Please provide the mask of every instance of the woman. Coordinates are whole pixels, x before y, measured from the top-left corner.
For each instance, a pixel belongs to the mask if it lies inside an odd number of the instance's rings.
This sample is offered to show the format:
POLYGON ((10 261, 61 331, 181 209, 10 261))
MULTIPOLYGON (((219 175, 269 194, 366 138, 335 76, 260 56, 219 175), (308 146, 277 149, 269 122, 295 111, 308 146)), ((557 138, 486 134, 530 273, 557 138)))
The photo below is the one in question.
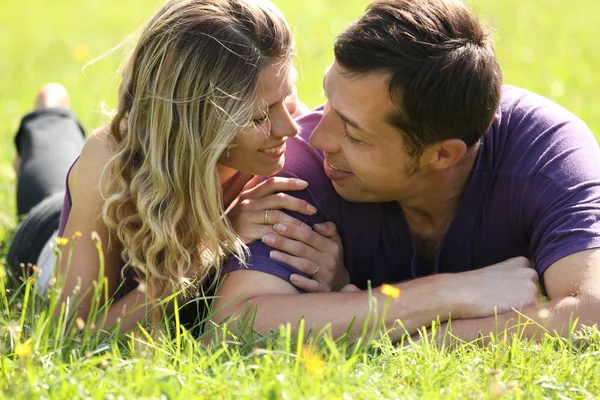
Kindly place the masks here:
MULTIPOLYGON (((306 214, 315 213, 314 207, 295 199, 269 195, 276 191, 303 189, 306 184, 296 180, 268 181, 258 186, 258 177, 277 173, 284 164, 285 140, 298 132, 293 116, 299 111, 295 85, 296 73, 292 65, 293 41, 288 24, 278 9, 267 0, 172 0, 163 5, 143 28, 135 48, 122 67, 123 76, 117 109, 109 125, 94 133, 86 142, 79 157, 67 175, 67 191, 58 234, 66 238, 81 236, 70 257, 61 257, 59 270, 64 278, 64 294, 69 295, 80 287, 82 293, 93 287, 101 268, 92 233, 96 232, 104 254, 104 273, 109 295, 118 299, 108 308, 105 324, 109 327, 121 319, 121 330, 131 329, 142 318, 151 303, 179 291, 186 292, 200 284, 209 288, 221 272, 221 266, 226 256, 245 257, 245 242, 261 238, 275 222, 294 219, 271 209, 284 207, 306 214), (145 284, 145 290, 132 290, 134 279, 145 284), (245 187, 245 202, 233 202, 245 187), (224 210, 231 206, 233 220, 229 221, 224 210)), ((78 316, 86 318, 91 308, 92 297, 88 292, 79 303, 78 316)))

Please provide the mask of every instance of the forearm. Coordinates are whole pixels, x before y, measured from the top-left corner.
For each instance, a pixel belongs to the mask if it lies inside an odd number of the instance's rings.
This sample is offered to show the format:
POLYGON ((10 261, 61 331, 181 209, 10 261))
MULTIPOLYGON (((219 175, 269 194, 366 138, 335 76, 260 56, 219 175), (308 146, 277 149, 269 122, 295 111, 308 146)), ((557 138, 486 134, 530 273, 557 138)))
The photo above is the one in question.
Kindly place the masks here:
POLYGON ((119 332, 124 332, 133 328, 140 322, 141 322, 153 305, 146 294, 137 290, 133 290, 125 296, 111 304, 108 308, 105 313, 100 313, 97 325, 97 329, 102 329, 103 327, 110 328, 120 322, 119 327, 119 332))
MULTIPOLYGON (((578 330, 583 325, 591 325, 600 323, 600 301, 589 298, 581 298, 577 296, 567 296, 518 311, 513 311, 491 317, 475 319, 454 320, 449 324, 451 335, 465 341, 472 341, 482 335, 485 342, 489 341, 490 333, 504 337, 510 340, 516 335, 521 338, 539 340, 545 332, 565 337, 573 330, 578 330)), ((442 329, 440 333, 444 333, 447 329, 442 329)))
MULTIPOLYGON (((387 298, 378 288, 372 291, 373 300, 369 299, 368 292, 294 294, 263 294, 246 297, 227 305, 226 301, 227 295, 217 300, 215 306, 216 313, 214 320, 220 321, 231 315, 241 316, 242 327, 247 320, 252 320, 254 324, 252 328, 257 332, 264 335, 277 330, 280 325, 290 323, 295 326, 304 318, 305 333, 314 333, 329 325, 333 337, 339 337, 346 333, 358 337, 365 326, 370 329, 382 323, 388 328, 395 328, 389 333, 392 340, 399 340, 404 333, 412 334, 422 327, 430 325, 433 320, 447 321, 450 315, 457 306, 456 297, 447 288, 444 275, 438 275, 394 285, 402 291, 397 301, 387 298), (245 315, 241 315, 245 309, 245 315)), ((232 293, 241 293, 224 287, 225 291, 232 293)), ((231 329, 237 330, 234 322, 231 329)))
MULTIPOLYGON (((146 294, 137 290, 133 290, 118 300, 110 304, 101 305, 95 309, 98 311, 91 310, 92 304, 92 294, 88 294, 77 306, 77 317, 87 320, 90 312, 95 312, 90 322, 93 322, 94 330, 109 329, 119 323, 119 331, 124 332, 135 327, 137 323, 142 321, 150 308, 154 306, 146 294)), ((71 296, 69 304, 77 304, 77 298, 75 294, 75 297, 71 296)), ((58 307, 56 316, 60 317, 60 307, 58 307)))

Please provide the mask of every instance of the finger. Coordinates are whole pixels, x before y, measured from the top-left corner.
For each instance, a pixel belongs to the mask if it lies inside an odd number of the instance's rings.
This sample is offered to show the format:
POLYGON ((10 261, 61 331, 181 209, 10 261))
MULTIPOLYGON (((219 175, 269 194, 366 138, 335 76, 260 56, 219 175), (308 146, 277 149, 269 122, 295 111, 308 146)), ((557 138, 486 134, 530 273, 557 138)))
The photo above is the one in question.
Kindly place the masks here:
POLYGON ((322 223, 318 223, 313 225, 314 230, 324 236, 333 240, 341 242, 341 237, 340 237, 335 224, 332 222, 324 222, 322 223))
POLYGON ((337 234, 337 230, 335 224, 331 222, 324 222, 320 223, 313 224, 313 228, 318 232, 324 236, 329 237, 335 236, 337 234))
POLYGON ((249 200, 244 200, 250 209, 258 210, 273 209, 283 209, 300 213, 306 215, 314 215, 318 210, 311 204, 304 200, 285 193, 276 193, 278 194, 273 194, 260 198, 249 200))
POLYGON ((263 224, 265 220, 265 211, 266 211, 266 220, 272 232, 273 230, 273 225, 280 223, 285 223, 296 226, 299 226, 303 224, 303 222, 299 220, 284 212, 278 210, 268 209, 264 211, 260 211, 261 215, 262 213, 263 224))
POLYGON ((340 291, 341 292, 361 292, 361 290, 356 286, 352 284, 347 284, 349 285, 345 285, 340 291))
POLYGON ((295 286, 309 293, 324 292, 326 291, 322 284, 315 280, 306 278, 300 275, 292 274, 290 277, 290 282, 295 286))
POLYGON ((296 191, 305 189, 308 185, 307 182, 300 179, 279 177, 271 177, 251 189, 244 192, 243 195, 244 198, 252 198, 252 199, 264 197, 274 193, 285 191, 296 191))
POLYGON ((238 217, 240 220, 242 215, 244 220, 253 225, 259 225, 268 227, 264 234, 268 233, 272 233, 274 224, 285 222, 292 225, 301 225, 303 222, 282 211, 271 209, 267 210, 251 211, 247 211, 239 216, 238 217))
POLYGON ((287 263, 295 268, 299 271, 304 273, 312 277, 318 275, 314 273, 318 270, 317 264, 312 261, 305 258, 292 256, 292 255, 284 253, 277 251, 270 251, 270 258, 287 263))
POLYGON ((241 237, 243 241, 247 244, 255 241, 259 241, 266 235, 272 232, 272 228, 270 225, 258 224, 252 224, 237 230, 236 234, 241 237))
MULTIPOLYGON (((325 237, 319 233, 314 231, 306 224, 299 225, 293 225, 286 223, 278 223, 273 226, 273 229, 280 235, 303 243, 321 252, 325 252, 332 251, 331 247, 336 245, 331 239, 325 237)), ((293 255, 299 255, 298 253, 293 255)), ((301 253, 300 256, 304 256, 301 253)))
POLYGON ((262 236, 262 241, 269 246, 293 256, 307 259, 317 263, 319 261, 321 253, 313 248, 297 240, 290 239, 273 233, 262 236))

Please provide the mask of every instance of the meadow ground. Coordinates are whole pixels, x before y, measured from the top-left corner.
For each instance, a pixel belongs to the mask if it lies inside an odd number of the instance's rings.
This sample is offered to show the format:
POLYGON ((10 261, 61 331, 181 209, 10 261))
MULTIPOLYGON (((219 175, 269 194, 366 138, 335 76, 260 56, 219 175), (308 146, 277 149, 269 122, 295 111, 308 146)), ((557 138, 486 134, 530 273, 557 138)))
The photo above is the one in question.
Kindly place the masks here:
MULTIPOLYGON (((25 288, 0 298, 0 397, 47 398, 86 397, 109 398, 145 396, 151 398, 222 397, 317 398, 426 397, 591 398, 600 393, 600 338, 597 330, 590 330, 578 344, 548 337, 541 345, 518 340, 509 345, 496 342, 484 349, 467 344, 455 350, 443 350, 426 343, 396 348, 383 339, 357 348, 328 340, 321 342, 313 356, 295 344, 298 337, 284 329, 281 334, 264 340, 259 351, 252 345, 229 344, 208 351, 187 334, 147 337, 142 334, 92 338, 69 330, 48 332, 49 319, 40 309, 41 299, 27 298, 25 288)), ((81 71, 84 64, 115 46, 152 13, 161 0, 81 0, 31 1, 4 0, 0 1, 0 125, 0 185, 0 254, 4 254, 11 232, 16 225, 14 193, 15 177, 11 167, 14 155, 13 136, 22 115, 31 109, 37 88, 46 81, 61 81, 71 92, 74 109, 89 131, 101 123, 100 103, 105 103, 108 109, 114 106, 118 81, 114 74, 124 52, 117 51, 81 71)), ((508 83, 528 88, 559 102, 587 122, 595 133, 600 135, 600 76, 595 69, 600 65, 600 14, 595 12, 596 0, 473 0, 469 3, 494 29, 498 55, 508 83)), ((367 0, 276 0, 297 32, 300 97, 310 106, 321 104, 321 76, 332 58, 332 41, 336 34, 365 8, 367 0)))

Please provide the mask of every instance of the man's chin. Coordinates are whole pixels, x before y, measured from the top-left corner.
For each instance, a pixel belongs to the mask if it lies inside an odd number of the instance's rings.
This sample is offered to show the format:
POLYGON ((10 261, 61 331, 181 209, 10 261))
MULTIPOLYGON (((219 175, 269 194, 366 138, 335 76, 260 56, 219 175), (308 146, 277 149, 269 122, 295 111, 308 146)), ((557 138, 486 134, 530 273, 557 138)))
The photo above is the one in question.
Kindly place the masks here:
POLYGON ((365 194, 353 187, 348 187, 344 185, 341 185, 335 181, 332 181, 333 186, 337 193, 340 197, 347 201, 354 202, 369 202, 369 200, 364 198, 366 197, 363 195, 365 194))

